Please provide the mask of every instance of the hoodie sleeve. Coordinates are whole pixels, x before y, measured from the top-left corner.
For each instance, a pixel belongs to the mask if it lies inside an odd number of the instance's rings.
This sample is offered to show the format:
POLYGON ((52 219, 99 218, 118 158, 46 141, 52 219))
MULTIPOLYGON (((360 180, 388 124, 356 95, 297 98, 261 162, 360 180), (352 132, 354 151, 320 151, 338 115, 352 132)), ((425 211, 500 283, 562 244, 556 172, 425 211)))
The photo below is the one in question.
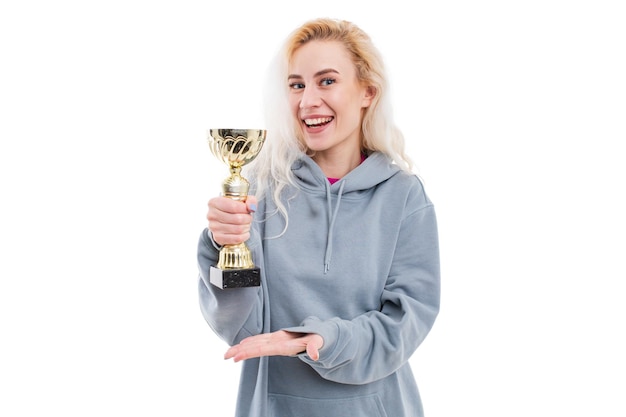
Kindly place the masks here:
POLYGON ((313 361, 305 354, 299 355, 300 359, 308 364, 325 379, 347 384, 365 384, 388 376, 405 364, 430 331, 438 314, 440 299, 440 273, 437 222, 433 206, 429 203, 405 218, 400 232, 392 265, 381 299, 381 311, 369 311, 351 320, 336 318, 321 320, 316 317, 308 317, 300 326, 284 330, 297 332, 319 334, 325 339, 318 361, 313 361))
MULTIPOLYGON (((205 320, 217 335, 231 346, 238 343, 244 338, 261 332, 263 325, 263 287, 237 288, 223 290, 211 284, 209 280, 209 271, 211 266, 216 264, 219 257, 219 246, 213 241, 209 231, 205 229, 200 236, 198 246, 198 257, 199 275, 198 284, 200 308, 205 320)), ((259 247, 260 238, 253 228, 251 237, 247 243, 255 260, 262 259, 259 253, 254 254, 259 247)))

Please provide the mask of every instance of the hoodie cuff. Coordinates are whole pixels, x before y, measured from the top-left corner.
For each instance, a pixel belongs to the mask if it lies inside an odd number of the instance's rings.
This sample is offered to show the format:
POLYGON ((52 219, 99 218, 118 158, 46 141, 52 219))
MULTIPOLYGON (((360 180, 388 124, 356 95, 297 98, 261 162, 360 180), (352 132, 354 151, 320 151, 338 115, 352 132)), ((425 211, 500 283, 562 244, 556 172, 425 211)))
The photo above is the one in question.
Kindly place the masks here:
POLYGON ((217 251, 220 251, 221 250, 223 246, 215 242, 213 238, 212 233, 208 228, 205 228, 206 237, 207 239, 217 251))
POLYGON ((298 333, 314 333, 320 335, 324 342, 322 347, 319 352, 320 356, 319 361, 314 361, 304 352, 298 355, 304 362, 317 363, 323 362, 325 357, 328 357, 336 345, 339 334, 339 327, 337 321, 339 319, 334 319, 323 321, 316 317, 312 316, 305 319, 300 326, 283 329, 284 331, 298 333))

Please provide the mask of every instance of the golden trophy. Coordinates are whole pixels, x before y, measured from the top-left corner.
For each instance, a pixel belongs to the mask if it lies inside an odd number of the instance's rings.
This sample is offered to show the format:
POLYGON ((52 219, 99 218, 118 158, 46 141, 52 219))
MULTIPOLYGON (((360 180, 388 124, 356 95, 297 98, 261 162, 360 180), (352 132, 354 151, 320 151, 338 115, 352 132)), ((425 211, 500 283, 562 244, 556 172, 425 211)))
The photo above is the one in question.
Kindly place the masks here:
MULTIPOLYGON (((242 167, 255 159, 261 149, 266 137, 266 130, 241 129, 210 129, 208 140, 211 151, 217 158, 228 165, 230 169, 230 176, 222 182, 222 195, 237 201, 246 201, 250 185, 248 181, 240 174, 242 167)), ((243 242, 239 244, 225 245, 220 249, 218 264, 210 267, 210 282, 221 289, 260 286, 260 270, 254 265, 250 251, 246 244, 243 242)))

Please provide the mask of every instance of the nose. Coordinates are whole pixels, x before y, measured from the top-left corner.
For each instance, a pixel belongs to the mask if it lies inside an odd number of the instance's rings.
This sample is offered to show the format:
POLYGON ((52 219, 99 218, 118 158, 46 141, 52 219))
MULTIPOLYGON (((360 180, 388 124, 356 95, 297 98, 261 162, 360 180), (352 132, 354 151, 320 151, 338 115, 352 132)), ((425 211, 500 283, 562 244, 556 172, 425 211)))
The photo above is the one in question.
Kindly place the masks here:
POLYGON ((302 94, 299 107, 302 109, 318 107, 321 103, 321 98, 319 92, 316 88, 312 87, 305 87, 302 94))

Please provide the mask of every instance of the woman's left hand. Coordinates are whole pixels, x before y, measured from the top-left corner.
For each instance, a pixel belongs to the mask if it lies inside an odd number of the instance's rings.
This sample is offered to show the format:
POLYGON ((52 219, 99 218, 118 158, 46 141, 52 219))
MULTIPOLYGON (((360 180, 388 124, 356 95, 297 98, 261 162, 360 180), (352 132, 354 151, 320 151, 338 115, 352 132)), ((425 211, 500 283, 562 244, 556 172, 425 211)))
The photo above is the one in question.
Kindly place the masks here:
POLYGON ((239 344, 231 347, 224 355, 224 359, 234 359, 235 362, 252 358, 264 356, 292 356, 306 352, 312 360, 317 361, 319 358, 319 351, 322 347, 324 342, 321 336, 313 333, 309 334, 288 332, 281 330, 272 333, 260 334, 243 339, 239 344))

